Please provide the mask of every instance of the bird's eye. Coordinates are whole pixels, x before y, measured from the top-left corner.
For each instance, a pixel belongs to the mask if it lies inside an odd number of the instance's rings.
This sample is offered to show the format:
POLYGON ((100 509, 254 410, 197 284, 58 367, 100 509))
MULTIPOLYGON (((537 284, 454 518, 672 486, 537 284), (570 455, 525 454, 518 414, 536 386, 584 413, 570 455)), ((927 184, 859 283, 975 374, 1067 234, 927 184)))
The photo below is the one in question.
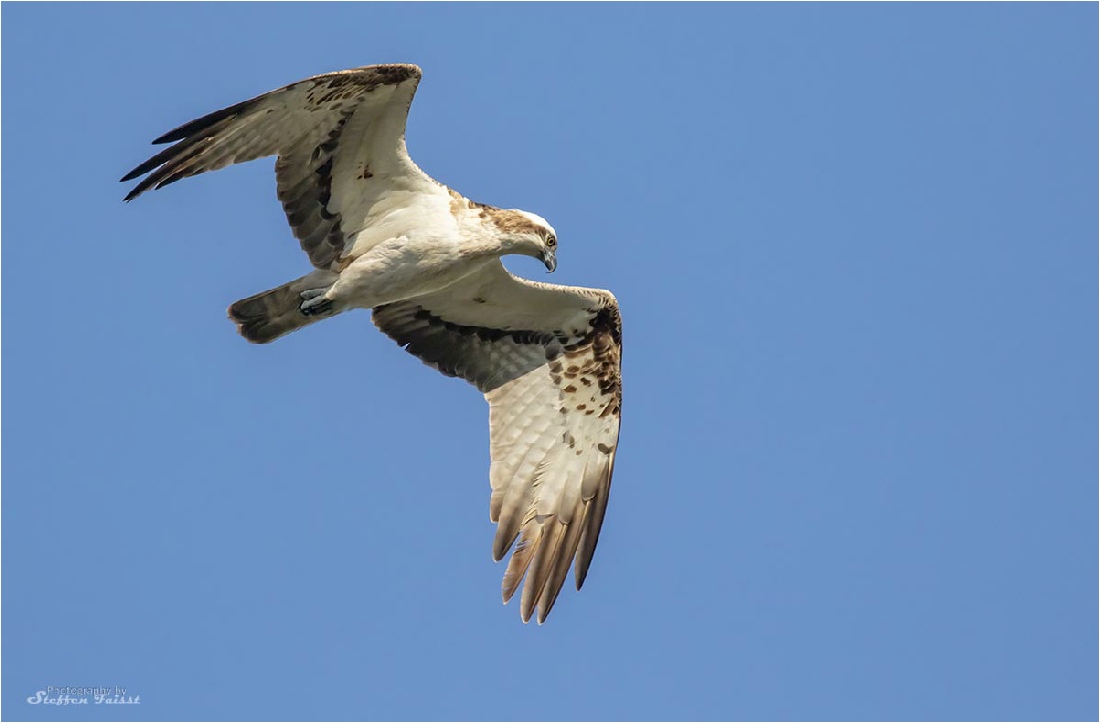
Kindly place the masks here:
POLYGON ((549 236, 546 240, 546 245, 551 248, 555 247, 557 242, 555 236, 549 236))

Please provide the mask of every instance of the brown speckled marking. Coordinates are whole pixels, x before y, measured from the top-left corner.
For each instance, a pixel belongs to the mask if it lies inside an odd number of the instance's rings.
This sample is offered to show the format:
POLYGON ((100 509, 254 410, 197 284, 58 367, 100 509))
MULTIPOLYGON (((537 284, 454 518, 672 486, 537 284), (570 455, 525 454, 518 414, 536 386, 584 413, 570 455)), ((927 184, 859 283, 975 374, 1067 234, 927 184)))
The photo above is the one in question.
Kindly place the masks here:
POLYGON ((448 192, 451 198, 450 205, 449 204, 451 216, 458 217, 468 208, 466 199, 459 193, 452 189, 448 188, 448 192))
POLYGON ((596 377, 599 393, 608 399, 600 416, 619 416, 621 409, 621 376, 620 372, 621 352, 621 323, 617 308, 606 307, 599 310, 590 322, 591 329, 592 351, 596 365, 596 377))
POLYGON ((621 407, 621 385, 619 369, 621 334, 617 312, 612 308, 591 309, 587 331, 555 334, 556 353, 547 352, 547 371, 553 383, 560 388, 559 413, 564 414, 582 414, 586 416, 612 417, 619 415, 621 407))
POLYGON ((361 71, 353 71, 331 74, 312 81, 312 85, 307 91, 307 100, 312 104, 322 106, 332 104, 336 101, 352 99, 366 93, 370 93, 380 86, 396 85, 414 76, 419 80, 420 74, 416 66, 403 65, 389 65, 372 68, 371 74, 365 74, 361 71))

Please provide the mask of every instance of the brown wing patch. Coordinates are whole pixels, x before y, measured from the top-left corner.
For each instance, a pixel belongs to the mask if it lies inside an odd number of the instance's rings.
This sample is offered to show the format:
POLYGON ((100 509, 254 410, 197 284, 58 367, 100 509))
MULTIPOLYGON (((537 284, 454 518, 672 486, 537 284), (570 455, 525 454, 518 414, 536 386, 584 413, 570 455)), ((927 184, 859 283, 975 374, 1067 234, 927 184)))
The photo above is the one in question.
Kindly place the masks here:
POLYGON ((589 332, 583 339, 563 345, 561 353, 548 357, 549 371, 552 380, 561 387, 562 398, 572 400, 571 408, 581 411, 597 409, 601 417, 619 415, 621 410, 621 324, 617 309, 609 307, 596 310, 589 323, 589 332))
POLYGON ((621 412, 621 320, 617 307, 605 307, 598 312, 590 323, 591 328, 592 350, 596 366, 594 376, 600 392, 608 402, 600 416, 612 415, 618 416, 621 412))
POLYGON ((275 166, 279 199, 295 236, 315 267, 328 270, 344 249, 344 235, 341 225, 342 219, 339 213, 330 211, 334 157, 344 128, 354 113, 352 109, 343 112, 335 124, 318 144, 307 152, 305 148, 280 155, 275 166))
POLYGON ((372 74, 364 74, 352 72, 328 74, 317 79, 307 93, 308 100, 317 105, 323 105, 338 101, 350 99, 381 86, 398 84, 414 77, 418 80, 421 76, 420 69, 414 65, 388 65, 375 67, 372 74))
POLYGON ((447 376, 462 378, 486 392, 547 363, 547 359, 558 355, 565 340, 546 332, 524 329, 502 329, 455 324, 411 302, 400 302, 372 309, 372 319, 376 326, 409 352, 447 376))
POLYGON ((457 218, 463 215, 470 207, 470 202, 456 191, 448 187, 447 190, 451 198, 450 205, 450 211, 451 215, 457 218))

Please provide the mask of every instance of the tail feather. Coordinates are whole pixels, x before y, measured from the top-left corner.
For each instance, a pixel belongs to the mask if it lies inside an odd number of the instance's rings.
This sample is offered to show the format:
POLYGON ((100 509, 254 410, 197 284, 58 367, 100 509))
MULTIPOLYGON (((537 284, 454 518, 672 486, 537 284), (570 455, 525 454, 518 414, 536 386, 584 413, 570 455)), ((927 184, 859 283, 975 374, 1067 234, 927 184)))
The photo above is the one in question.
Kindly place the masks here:
POLYGON ((265 344, 328 316, 326 315, 306 315, 299 309, 302 302, 301 293, 306 290, 324 288, 335 280, 336 274, 326 271, 315 271, 310 274, 278 287, 235 302, 228 309, 228 317, 237 324, 239 333, 250 342, 265 344))

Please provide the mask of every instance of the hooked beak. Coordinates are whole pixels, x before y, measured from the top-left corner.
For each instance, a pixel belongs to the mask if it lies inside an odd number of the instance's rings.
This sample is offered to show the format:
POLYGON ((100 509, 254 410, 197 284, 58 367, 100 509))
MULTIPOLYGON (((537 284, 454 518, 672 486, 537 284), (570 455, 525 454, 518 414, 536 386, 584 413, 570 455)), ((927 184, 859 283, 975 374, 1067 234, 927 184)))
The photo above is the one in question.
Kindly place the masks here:
POLYGON ((548 273, 554 272, 556 268, 556 255, 553 249, 546 249, 543 253, 543 262, 547 269, 548 273))

